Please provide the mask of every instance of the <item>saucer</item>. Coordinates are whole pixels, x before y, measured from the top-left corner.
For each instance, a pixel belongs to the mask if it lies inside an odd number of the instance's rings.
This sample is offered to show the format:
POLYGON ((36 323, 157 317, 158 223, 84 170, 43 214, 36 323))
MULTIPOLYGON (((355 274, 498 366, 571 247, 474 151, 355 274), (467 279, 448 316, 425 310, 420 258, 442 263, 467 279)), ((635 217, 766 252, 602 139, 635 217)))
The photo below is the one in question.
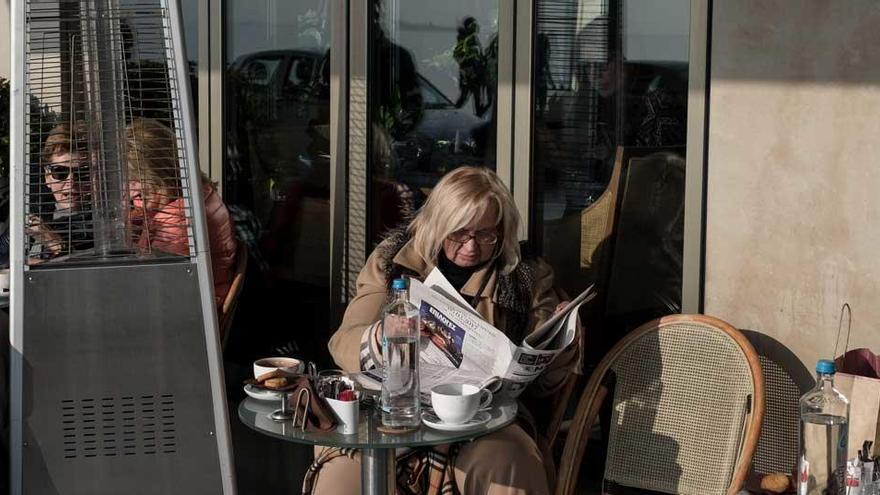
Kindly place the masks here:
POLYGON ((425 410, 422 414, 422 420, 425 425, 438 430, 455 432, 458 431, 465 431, 482 426, 491 420, 492 416, 488 411, 478 411, 471 419, 464 423, 458 424, 448 424, 439 419, 433 411, 429 410, 425 410))
POLYGON ((246 394, 252 398, 259 400, 272 401, 279 401, 281 398, 281 394, 270 390, 260 389, 248 384, 244 386, 244 390, 246 394))

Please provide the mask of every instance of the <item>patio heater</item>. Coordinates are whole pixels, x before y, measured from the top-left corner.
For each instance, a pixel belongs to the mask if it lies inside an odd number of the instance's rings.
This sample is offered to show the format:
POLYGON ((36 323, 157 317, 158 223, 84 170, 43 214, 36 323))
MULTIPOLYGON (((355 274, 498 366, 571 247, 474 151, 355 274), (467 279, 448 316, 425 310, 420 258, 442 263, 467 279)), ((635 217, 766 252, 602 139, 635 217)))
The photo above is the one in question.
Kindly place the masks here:
POLYGON ((11 494, 131 494, 146 493, 233 494, 234 489, 229 430, 206 232, 179 5, 176 0, 12 0, 13 29, 11 222, 12 228, 11 287, 11 494), (167 164, 157 172, 174 192, 183 220, 176 225, 183 251, 157 249, 145 236, 161 237, 146 214, 137 216, 137 193, 129 176, 132 128, 147 121, 170 135, 162 149, 146 146, 146 155, 167 164), (48 144, 60 142, 70 150, 65 160, 62 151, 47 157, 48 144))

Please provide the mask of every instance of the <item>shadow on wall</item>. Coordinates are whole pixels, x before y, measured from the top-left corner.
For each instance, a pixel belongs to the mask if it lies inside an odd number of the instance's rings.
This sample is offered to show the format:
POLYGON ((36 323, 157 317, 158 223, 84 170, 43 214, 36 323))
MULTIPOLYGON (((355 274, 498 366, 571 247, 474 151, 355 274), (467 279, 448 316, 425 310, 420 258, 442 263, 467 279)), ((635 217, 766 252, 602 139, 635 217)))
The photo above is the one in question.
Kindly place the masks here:
POLYGON ((880 43, 880 32, 875 27, 880 24, 880 2, 869 0, 854 2, 806 2, 808 8, 780 10, 784 2, 766 2, 753 0, 737 2, 714 2, 712 9, 712 80, 774 81, 814 83, 873 84, 880 83, 880 50, 875 49, 880 43), (723 19, 735 19, 740 22, 717 22, 723 19), (780 53, 792 55, 780 58, 780 53))
MULTIPOLYGON (((869 157, 876 157, 876 115, 880 100, 880 33, 875 29, 880 21, 880 2, 865 0, 837 4, 815 0, 805 2, 799 11, 781 8, 782 2, 743 1, 713 3, 709 133, 706 145, 710 151, 705 186, 705 310, 736 322, 762 322, 757 330, 772 334, 789 346, 808 368, 831 351, 841 302, 850 301, 866 323, 877 319, 875 300, 880 288, 868 274, 877 271, 876 258, 872 248, 879 232, 865 206, 872 204, 880 178, 869 157)), ((852 346, 879 348, 880 334, 854 330, 852 346)))

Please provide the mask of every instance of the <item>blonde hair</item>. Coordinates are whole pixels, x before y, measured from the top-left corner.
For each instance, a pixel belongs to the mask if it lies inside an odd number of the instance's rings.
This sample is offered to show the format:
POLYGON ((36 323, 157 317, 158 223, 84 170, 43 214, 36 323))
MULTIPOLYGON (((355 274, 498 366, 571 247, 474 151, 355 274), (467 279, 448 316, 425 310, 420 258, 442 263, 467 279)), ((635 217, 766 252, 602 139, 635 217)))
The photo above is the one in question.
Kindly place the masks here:
POLYGON ((496 225, 499 229, 499 239, 492 259, 501 259, 501 268, 503 273, 510 273, 519 263, 521 255, 517 236, 520 223, 520 217, 511 194, 493 170, 480 167, 465 166, 455 169, 444 176, 430 194, 426 202, 409 225, 408 230, 412 234, 415 250, 426 260, 436 265, 438 256, 444 240, 452 233, 468 226, 484 216, 493 212, 497 215, 496 225))
POLYGON ((137 180, 142 184, 147 194, 160 194, 166 197, 176 197, 180 195, 181 185, 177 149, 176 136, 172 130, 155 119, 141 118, 135 118, 126 129, 126 158, 129 180, 137 180))

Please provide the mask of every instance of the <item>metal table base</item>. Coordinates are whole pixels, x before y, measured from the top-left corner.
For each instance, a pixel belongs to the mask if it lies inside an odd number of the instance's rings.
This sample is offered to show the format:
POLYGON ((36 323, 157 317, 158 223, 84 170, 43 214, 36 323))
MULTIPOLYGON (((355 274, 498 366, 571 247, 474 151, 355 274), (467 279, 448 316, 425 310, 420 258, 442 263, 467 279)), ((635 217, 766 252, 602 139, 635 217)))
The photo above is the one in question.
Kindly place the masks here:
POLYGON ((365 448, 361 450, 361 493, 368 495, 383 495, 396 493, 396 465, 395 449, 391 448, 365 448))

